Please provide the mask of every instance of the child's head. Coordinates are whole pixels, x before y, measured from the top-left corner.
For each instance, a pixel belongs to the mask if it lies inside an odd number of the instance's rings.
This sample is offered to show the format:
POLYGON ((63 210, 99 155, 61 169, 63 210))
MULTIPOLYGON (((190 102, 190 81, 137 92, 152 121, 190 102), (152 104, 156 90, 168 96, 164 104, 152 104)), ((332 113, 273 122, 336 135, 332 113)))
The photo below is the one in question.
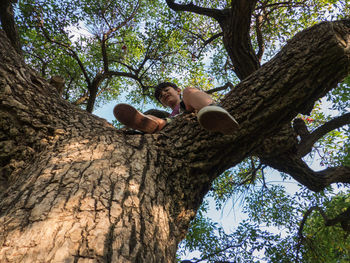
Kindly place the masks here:
POLYGON ((181 91, 177 86, 176 84, 168 82, 166 82, 159 84, 155 89, 155 96, 158 101, 164 106, 173 109, 178 105, 181 103, 181 91))
POLYGON ((162 90, 168 87, 172 87, 175 91, 179 90, 178 86, 176 84, 169 82, 163 82, 159 84, 155 87, 155 90, 154 95, 156 99, 160 102, 161 102, 160 100, 161 92, 162 90))

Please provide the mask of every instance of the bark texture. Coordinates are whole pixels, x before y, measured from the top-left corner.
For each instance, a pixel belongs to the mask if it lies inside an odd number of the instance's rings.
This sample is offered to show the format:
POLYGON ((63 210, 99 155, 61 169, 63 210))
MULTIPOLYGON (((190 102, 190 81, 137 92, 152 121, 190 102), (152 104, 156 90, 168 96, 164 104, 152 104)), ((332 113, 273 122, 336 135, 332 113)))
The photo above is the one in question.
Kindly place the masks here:
POLYGON ((158 160, 156 148, 151 148, 155 140, 153 136, 124 136, 104 120, 80 110, 60 99, 55 89, 24 65, 16 54, 8 53, 9 45, 2 33, 1 50, 1 130, 1 176, 2 180, 0 233, 0 262, 173 262, 180 235, 178 224, 169 220, 177 220, 169 214, 172 207, 171 199, 165 195, 167 177, 161 176, 155 164, 158 160))
MULTIPOLYGON (((349 73, 350 55, 350 21, 323 23, 299 34, 272 60, 242 82, 221 102, 239 121, 241 127, 233 136, 223 136, 201 130, 193 115, 185 115, 177 118, 160 133, 152 135, 129 135, 112 127, 106 121, 79 109, 62 100, 55 89, 24 65, 17 54, 11 50, 10 45, 4 34, 0 33, 0 96, 1 180, 2 192, 0 198, 0 262, 174 262, 178 242, 185 236, 189 224, 214 179, 228 168, 233 166, 249 155, 260 153, 267 158, 275 156, 277 150, 283 153, 293 151, 293 139, 289 147, 274 147, 269 156, 263 147, 268 145, 268 138, 279 133, 298 113, 306 110, 349 73)), ((346 174, 342 180, 350 183, 350 175, 346 174)), ((279 162, 280 170, 289 167, 279 162)))

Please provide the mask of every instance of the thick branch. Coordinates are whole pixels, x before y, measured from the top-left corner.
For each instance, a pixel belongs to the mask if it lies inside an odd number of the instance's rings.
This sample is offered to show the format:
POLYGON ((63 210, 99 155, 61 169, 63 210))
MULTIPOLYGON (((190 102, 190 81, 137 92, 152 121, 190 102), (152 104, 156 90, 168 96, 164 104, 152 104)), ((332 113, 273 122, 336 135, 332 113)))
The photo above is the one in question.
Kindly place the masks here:
POLYGON ((312 147, 315 143, 317 141, 329 132, 335 129, 342 127, 342 126, 350 124, 350 113, 348 113, 341 116, 335 118, 327 122, 318 128, 307 136, 301 136, 301 141, 298 147, 298 153, 300 156, 304 156, 309 153, 312 147))
MULTIPOLYGON (((197 134, 200 130, 194 118, 189 120, 192 125, 188 125, 188 116, 185 120, 175 118, 164 130, 165 137, 172 138, 172 134, 182 133, 187 135, 171 140, 182 147, 174 149, 174 142, 169 145, 163 144, 168 156, 177 159, 183 159, 191 173, 190 181, 197 186, 205 183, 198 183, 203 174, 209 174, 210 178, 214 178, 228 168, 236 164, 259 148, 265 139, 275 134, 294 119, 300 111, 303 111, 333 88, 349 74, 350 58, 350 20, 331 23, 323 23, 315 26, 296 35, 282 50, 279 54, 239 84, 221 101, 221 105, 225 108, 236 118, 240 125, 240 129, 232 136, 225 137, 215 134, 197 134), (182 148, 186 144, 186 149, 182 148)), ((348 168, 335 168, 319 172, 315 172, 308 167, 296 153, 297 140, 294 134, 287 146, 283 139, 280 145, 281 158, 276 159, 272 152, 270 156, 263 156, 263 163, 292 175, 298 181, 314 191, 319 191, 332 183, 339 182, 350 182, 348 168)), ((191 189, 201 197, 206 188, 191 189)))
POLYGON ((22 50, 19 35, 16 24, 15 24, 13 8, 12 3, 16 3, 18 1, 16 0, 1 0, 0 3, 0 15, 1 23, 2 27, 10 41, 12 45, 15 49, 18 54, 22 54, 22 50))
POLYGON ((240 79, 244 79, 260 67, 259 60, 252 46, 250 38, 250 30, 251 16, 254 10, 257 0, 249 0, 251 1, 241 0, 233 1, 231 9, 220 10, 214 9, 203 8, 190 4, 183 5, 174 3, 172 0, 166 0, 169 7, 176 11, 187 11, 211 17, 218 21, 223 31, 223 41, 226 49, 232 61, 235 72, 240 79))
POLYGON ((286 173, 290 175, 297 181, 308 188, 313 191, 318 192, 322 190, 326 187, 333 183, 350 183, 350 167, 338 167, 330 168, 317 172, 313 171, 304 161, 295 154, 289 152, 282 155, 277 156, 269 158, 262 157, 261 160, 264 164, 268 165, 282 172, 286 173))
POLYGON ((340 167, 330 168, 317 172, 311 169, 301 158, 297 150, 298 146, 297 135, 289 125, 280 129, 279 132, 264 140, 259 149, 254 152, 261 160, 264 164, 268 165, 281 172, 286 173, 293 177, 297 181, 310 189, 314 191, 319 191, 331 184, 336 182, 349 183, 350 181, 350 167, 340 167))
MULTIPOLYGON (((310 189, 314 191, 319 191, 332 183, 339 182, 347 183, 350 182, 350 167, 343 167, 329 168, 320 172, 316 172, 309 167, 301 158, 303 156, 298 152, 299 145, 296 136, 300 135, 302 141, 307 142, 312 141, 313 136, 307 131, 304 121, 300 119, 296 119, 294 122, 294 129, 296 133, 293 130, 289 125, 279 130, 280 131, 269 138, 264 140, 256 154, 261 158, 262 162, 282 172, 289 174, 296 180, 310 189)), ((333 125, 336 123, 340 124, 340 121, 332 120, 330 125, 325 125, 329 128, 337 128, 333 125)), ((306 148, 309 153, 313 144, 311 144, 306 148)), ((326 127, 320 130, 326 131, 326 127)), ((346 118, 342 118, 344 121, 346 118)))
POLYGON ((206 91, 207 94, 211 94, 219 91, 226 90, 228 88, 232 89, 231 90, 235 87, 234 86, 231 82, 228 82, 224 85, 219 87, 206 91))
MULTIPOLYGON (((264 140, 275 134, 292 121, 297 116, 299 112, 303 111, 333 88, 349 74, 350 50, 350 20, 319 24, 298 34, 284 47, 280 53, 258 70, 235 87, 221 102, 222 106, 228 110, 237 120, 240 124, 240 129, 233 138, 225 138, 210 136, 210 142, 199 143, 195 155, 189 153, 188 157, 183 151, 175 158, 186 158, 191 161, 190 166, 206 167, 207 171, 214 169, 220 172, 235 164, 235 160, 240 160, 237 152, 251 154, 261 146, 264 140), (225 146, 225 156, 230 156, 224 161, 222 150, 216 143, 225 146), (249 140, 249 147, 243 147, 249 140), (213 160, 219 160, 215 165, 213 160)), ((266 163, 277 169, 293 174, 298 181, 316 191, 323 189, 327 185, 336 182, 349 182, 349 177, 337 170, 329 170, 325 173, 312 171, 300 158, 296 153, 296 149, 297 141, 295 135, 287 146, 283 139, 280 144, 281 152, 291 156, 283 156, 282 160, 276 160, 272 150, 271 156, 264 156, 266 163), (287 153, 285 149, 293 149, 287 153)), ((186 140, 197 141, 197 131, 192 125, 188 129, 184 129, 184 123, 175 120, 166 127, 165 132, 169 133, 171 129, 176 129, 176 125, 182 128, 186 134, 186 140)), ((177 142, 181 146, 182 139, 177 142)))
POLYGON ((217 20, 221 20, 223 16, 227 15, 228 10, 221 10, 217 9, 205 8, 197 6, 192 3, 188 4, 178 4, 173 0, 166 0, 166 2, 169 7, 170 8, 175 11, 186 11, 194 13, 201 15, 205 15, 206 16, 211 17, 217 20))
POLYGON ((263 39, 262 30, 263 16, 260 14, 256 16, 255 26, 255 30, 256 32, 258 45, 259 49, 257 55, 260 64, 264 52, 265 46, 264 48, 264 43, 263 39))
POLYGON ((111 71, 110 71, 102 73, 98 73, 93 80, 91 84, 88 88, 89 92, 89 95, 86 110, 91 113, 93 111, 95 102, 97 97, 98 89, 102 82, 108 78, 115 76, 132 78, 133 79, 138 80, 137 76, 131 73, 123 72, 111 71))
POLYGON ((251 43, 250 33, 251 19, 252 14, 255 8, 256 1, 239 0, 232 2, 231 14, 222 20, 218 20, 222 29, 224 34, 223 39, 224 45, 230 57, 234 67, 234 71, 241 80, 247 77, 259 68, 260 64, 251 43))

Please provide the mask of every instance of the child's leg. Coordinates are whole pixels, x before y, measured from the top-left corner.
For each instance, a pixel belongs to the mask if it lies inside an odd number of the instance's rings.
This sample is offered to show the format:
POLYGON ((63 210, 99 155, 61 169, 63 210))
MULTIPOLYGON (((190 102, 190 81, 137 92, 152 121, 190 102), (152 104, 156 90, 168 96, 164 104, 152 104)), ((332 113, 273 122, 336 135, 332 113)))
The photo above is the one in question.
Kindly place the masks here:
POLYGON ((186 106, 186 110, 191 112, 194 111, 198 111, 204 107, 213 103, 214 102, 208 94, 202 91, 197 89, 197 88, 188 87, 184 89, 183 94, 183 100, 186 106))
POLYGON ((215 132, 219 132, 223 134, 231 134, 235 132, 239 127, 238 122, 224 109, 218 106, 210 105, 214 103, 214 102, 208 94, 199 90, 195 88, 186 88, 183 93, 183 100, 186 106, 186 110, 190 111, 194 111, 198 112, 197 117, 200 124, 203 128, 209 131, 215 132))
POLYGON ((151 115, 145 115, 138 111, 130 105, 126 104, 119 104, 115 106, 113 111, 114 115, 118 121, 130 128, 141 131, 147 133, 154 133, 163 129, 166 124, 166 121, 151 115))

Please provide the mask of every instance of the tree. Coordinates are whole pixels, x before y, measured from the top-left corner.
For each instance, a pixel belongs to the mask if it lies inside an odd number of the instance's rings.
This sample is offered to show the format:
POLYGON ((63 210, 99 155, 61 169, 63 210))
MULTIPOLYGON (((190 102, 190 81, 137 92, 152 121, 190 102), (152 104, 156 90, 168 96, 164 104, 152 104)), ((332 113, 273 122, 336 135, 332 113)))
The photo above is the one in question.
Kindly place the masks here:
MULTIPOLYGON (((117 130, 103 120, 80 109, 61 99, 54 88, 24 64, 21 57, 15 53, 5 35, 1 32, 1 112, 2 164, 1 175, 3 192, 1 196, 1 260, 19 262, 45 261, 138 262, 173 262, 179 241, 184 238, 190 222, 215 178, 227 169, 234 166, 250 155, 258 155, 264 163, 288 173, 302 184, 315 191, 319 191, 333 183, 349 183, 349 167, 328 168, 319 172, 312 171, 301 159, 303 152, 289 123, 300 112, 308 112, 310 105, 326 94, 349 74, 349 20, 333 22, 324 22, 297 34, 272 60, 250 73, 239 73, 249 75, 222 100, 222 105, 237 117, 241 127, 235 135, 229 136, 208 133, 199 127, 193 115, 187 115, 177 118, 158 134, 150 135, 129 135, 117 130)), ((245 18, 243 14, 232 16, 232 10, 245 10, 245 17, 250 16, 256 2, 237 1, 232 4, 231 9, 222 12, 225 18, 220 25, 225 25, 231 19, 245 18)), ((222 19, 221 11, 209 10, 222 19)))

